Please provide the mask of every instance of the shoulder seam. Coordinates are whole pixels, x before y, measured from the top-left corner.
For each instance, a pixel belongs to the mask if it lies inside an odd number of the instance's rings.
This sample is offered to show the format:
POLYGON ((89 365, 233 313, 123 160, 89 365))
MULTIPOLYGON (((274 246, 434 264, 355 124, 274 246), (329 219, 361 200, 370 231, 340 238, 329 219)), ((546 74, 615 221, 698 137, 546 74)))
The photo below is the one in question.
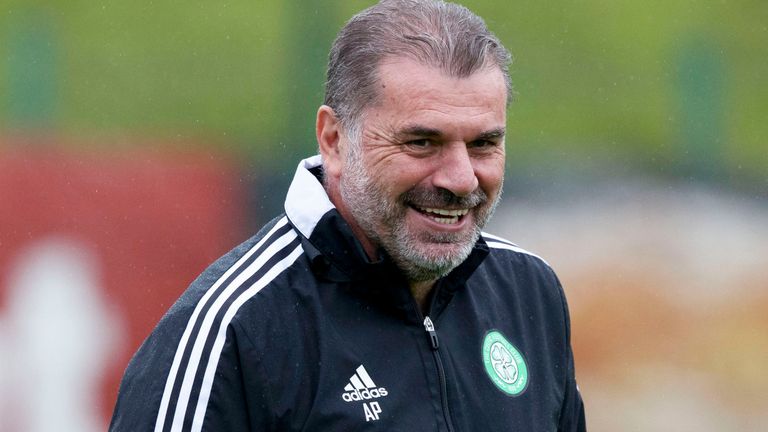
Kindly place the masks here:
POLYGON ((155 425, 155 432, 163 431, 167 421, 171 421, 171 431, 178 431, 191 420, 193 432, 201 430, 202 424, 216 369, 226 337, 226 329, 237 311, 244 303, 292 265, 304 253, 296 231, 289 223, 287 217, 281 217, 262 238, 244 254, 209 288, 198 302, 188 321, 177 347, 164 389, 155 425), (197 389, 197 401, 192 397, 197 389), (191 404, 195 408, 190 412, 191 404))
POLYGON ((515 244, 507 240, 497 236, 484 232, 483 231, 482 235, 486 242, 489 248, 495 249, 499 249, 508 250, 522 254, 531 256, 538 259, 551 268, 551 265, 544 259, 540 256, 522 248, 515 244))

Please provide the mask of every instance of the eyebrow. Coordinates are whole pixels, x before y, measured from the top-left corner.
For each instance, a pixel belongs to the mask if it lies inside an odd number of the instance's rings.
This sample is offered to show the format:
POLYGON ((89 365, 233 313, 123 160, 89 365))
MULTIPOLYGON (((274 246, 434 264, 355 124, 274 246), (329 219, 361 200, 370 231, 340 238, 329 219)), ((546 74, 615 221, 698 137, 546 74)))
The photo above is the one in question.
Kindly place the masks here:
POLYGON ((442 135, 440 130, 427 127, 419 125, 414 125, 410 126, 407 126, 396 133, 397 138, 415 137, 413 136, 424 137, 430 137, 428 138, 438 137, 442 135))
MULTIPOLYGON (((420 137, 432 138, 439 137, 443 135, 440 130, 419 125, 412 125, 404 128, 396 133, 396 137, 402 139, 415 136, 420 137)), ((502 127, 497 128, 482 132, 475 137, 472 141, 483 140, 491 140, 503 138, 505 135, 505 128, 502 127)))
POLYGON ((490 140, 503 138, 505 135, 505 128, 501 127, 480 133, 476 139, 477 140, 490 140))

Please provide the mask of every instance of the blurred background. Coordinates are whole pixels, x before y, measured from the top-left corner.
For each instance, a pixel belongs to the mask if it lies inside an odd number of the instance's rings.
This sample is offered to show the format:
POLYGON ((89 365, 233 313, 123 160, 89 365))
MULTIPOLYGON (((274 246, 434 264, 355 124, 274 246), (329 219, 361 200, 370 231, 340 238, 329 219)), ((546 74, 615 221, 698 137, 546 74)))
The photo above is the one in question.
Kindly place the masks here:
MULTIPOLYGON (((332 38, 348 17, 372 1, 215 1, 186 4, 168 1, 0 0, 0 431, 94 431, 106 429, 121 375, 130 357, 166 309, 208 263, 247 237, 279 211, 297 160, 315 152, 313 117, 321 101, 326 57, 332 38)), ((508 111, 506 198, 489 229, 546 258, 560 275, 570 302, 578 377, 592 431, 765 431, 768 424, 768 90, 768 2, 760 0, 703 1, 695 0, 466 1, 513 52, 514 103, 508 111)))

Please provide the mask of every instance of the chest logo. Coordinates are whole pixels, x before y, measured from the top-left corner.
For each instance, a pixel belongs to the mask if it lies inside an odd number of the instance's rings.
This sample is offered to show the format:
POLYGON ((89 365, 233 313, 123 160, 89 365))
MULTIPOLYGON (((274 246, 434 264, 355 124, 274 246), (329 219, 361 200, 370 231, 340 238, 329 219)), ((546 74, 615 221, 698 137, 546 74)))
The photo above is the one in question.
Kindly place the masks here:
POLYGON ((485 369, 492 382, 504 393, 511 396, 516 396, 521 394, 526 388, 529 380, 527 366, 521 353, 499 332, 494 330, 486 334, 483 342, 482 353, 485 369))
POLYGON ((384 397, 388 395, 386 388, 377 386, 370 377, 364 366, 360 365, 349 379, 349 383, 345 386, 342 395, 342 399, 346 402, 363 402, 363 411, 366 422, 379 420, 382 409, 378 401, 374 400, 384 397))

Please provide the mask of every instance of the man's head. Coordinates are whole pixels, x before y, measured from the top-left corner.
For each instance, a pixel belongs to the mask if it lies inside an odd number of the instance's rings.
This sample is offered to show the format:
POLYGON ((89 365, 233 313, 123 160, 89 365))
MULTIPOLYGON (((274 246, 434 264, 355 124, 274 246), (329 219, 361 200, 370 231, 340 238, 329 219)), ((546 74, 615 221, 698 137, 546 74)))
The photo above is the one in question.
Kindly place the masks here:
POLYGON ((324 104, 332 108, 345 129, 352 135, 359 130, 361 117, 368 106, 376 104, 381 96, 378 85, 379 64, 386 58, 402 56, 441 70, 454 77, 466 77, 480 69, 495 66, 503 73, 507 90, 508 103, 511 99, 511 82, 508 71, 511 55, 501 43, 487 28, 483 20, 466 8, 457 4, 431 0, 384 0, 352 17, 340 31, 332 46, 329 57, 324 104))
POLYGON ((372 257, 380 247, 385 249, 412 282, 431 281, 445 274, 466 259, 499 198, 503 179, 505 114, 510 85, 507 70, 509 54, 487 30, 481 19, 462 7, 442 2, 424 1, 386 0, 353 18, 341 32, 331 52, 326 102, 318 111, 317 136, 324 162, 326 187, 331 199, 372 257))

